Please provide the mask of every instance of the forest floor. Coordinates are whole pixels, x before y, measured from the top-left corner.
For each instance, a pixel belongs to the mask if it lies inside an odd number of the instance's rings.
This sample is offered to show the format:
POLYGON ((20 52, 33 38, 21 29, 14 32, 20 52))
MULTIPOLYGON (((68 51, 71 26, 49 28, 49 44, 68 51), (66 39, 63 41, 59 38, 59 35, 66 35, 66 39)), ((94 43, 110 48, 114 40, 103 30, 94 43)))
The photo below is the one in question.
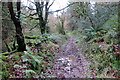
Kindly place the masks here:
POLYGON ((58 78, 93 78, 95 76, 94 73, 92 75, 91 72, 88 68, 89 68, 90 62, 87 61, 82 53, 80 53, 78 46, 77 42, 76 44, 74 38, 76 37, 70 37, 67 42, 67 43, 64 47, 62 52, 61 52, 56 56, 54 61, 54 65, 52 69, 51 71, 50 69, 51 74, 55 74, 57 77, 58 78))
MULTIPOLYGON (((30 49, 28 46, 28 51, 22 52, 18 52, 11 54, 8 52, 1 55, 0 56, 2 56, 3 61, 1 61, 3 70, 3 77, 6 78, 32 78, 30 77, 37 78, 119 78, 119 71, 114 69, 115 68, 111 68, 113 63, 109 61, 113 61, 113 57, 111 57, 111 54, 106 53, 103 54, 101 53, 93 55, 89 54, 81 49, 88 49, 84 46, 90 46, 81 42, 80 44, 79 40, 82 41, 73 35, 68 37, 68 36, 64 38, 62 36, 62 40, 60 37, 59 41, 52 43, 51 41, 49 44, 45 43, 42 44, 42 48, 41 45, 39 47, 33 46, 30 49), (38 51, 41 50, 41 52, 38 51)), ((106 44, 104 43, 100 43, 100 45, 106 46, 106 44)), ((39 42, 38 44, 40 44, 39 42)), ((6 80, 5 78, 4 80, 6 80)))

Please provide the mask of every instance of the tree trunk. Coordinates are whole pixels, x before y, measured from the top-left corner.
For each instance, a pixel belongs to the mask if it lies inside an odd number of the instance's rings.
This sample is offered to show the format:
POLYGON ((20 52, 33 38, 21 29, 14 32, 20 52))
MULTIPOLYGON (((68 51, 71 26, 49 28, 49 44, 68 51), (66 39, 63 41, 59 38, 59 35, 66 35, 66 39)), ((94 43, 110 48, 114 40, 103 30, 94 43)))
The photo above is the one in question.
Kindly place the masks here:
POLYGON ((19 21, 14 21, 14 23, 16 27, 16 35, 18 47, 18 51, 25 51, 26 49, 26 47, 23 34, 22 31, 21 25, 19 21))
POLYGON ((61 21, 62 33, 64 35, 65 35, 64 26, 64 21, 65 20, 61 21))
POLYGON ((41 33, 42 34, 46 33, 45 32, 45 23, 43 17, 43 9, 44 5, 43 7, 44 3, 45 2, 41 2, 41 5, 39 2, 35 2, 36 10, 37 13, 39 18, 39 22, 41 33))
POLYGON ((61 18, 63 17, 60 18, 61 28, 61 32, 64 36, 65 34, 64 27, 65 17, 61 18))
POLYGON ((48 10, 49 10, 48 6, 48 2, 46 2, 45 9, 45 27, 46 33, 49 33, 49 26, 47 26, 48 14, 48 10))
POLYGON ((39 22, 41 33, 42 34, 50 32, 49 31, 49 27, 45 24, 47 24, 48 17, 48 13, 49 7, 48 6, 48 2, 44 3, 46 2, 43 2, 39 3, 41 2, 36 2, 35 4, 36 8, 36 12, 37 12, 39 18, 39 22), (43 16, 43 11, 44 13, 43 9, 45 6, 45 16, 43 16))
POLYGON ((15 26, 16 30, 16 36, 17 40, 18 48, 17 50, 21 52, 21 51, 25 51, 26 49, 26 47, 23 34, 22 31, 20 19, 20 2, 17 2, 17 11, 18 15, 17 13, 17 19, 15 14, 13 8, 13 6, 12 2, 8 2, 8 6, 11 17, 12 20, 15 26))
MULTIPOLYGON (((117 34, 118 44, 118 55, 117 53, 118 57, 117 55, 116 58, 119 62, 120 58, 120 18, 118 18, 118 35, 117 34)), ((120 1, 118 4, 118 17, 120 16, 120 1)))

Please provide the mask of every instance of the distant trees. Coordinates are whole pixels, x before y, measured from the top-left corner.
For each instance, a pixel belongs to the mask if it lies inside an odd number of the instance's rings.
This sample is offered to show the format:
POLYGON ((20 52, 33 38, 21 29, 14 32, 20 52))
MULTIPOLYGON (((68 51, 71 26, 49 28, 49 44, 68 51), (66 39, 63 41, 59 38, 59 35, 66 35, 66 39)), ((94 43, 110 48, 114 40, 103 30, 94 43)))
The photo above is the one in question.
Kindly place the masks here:
POLYGON ((48 33, 49 33, 49 27, 47 25, 48 20, 48 16, 49 14, 48 13, 50 12, 48 12, 50 8, 53 4, 55 0, 53 0, 53 1, 50 5, 49 2, 50 1, 44 0, 45 1, 41 0, 35 0, 35 2, 31 2, 35 5, 36 8, 35 9, 31 8, 28 6, 28 9, 34 11, 32 10, 36 11, 28 16, 28 17, 32 15, 32 16, 37 15, 37 18, 32 17, 32 19, 37 20, 39 20, 39 24, 38 24, 40 27, 41 34, 48 33))
POLYGON ((47 30, 46 32, 46 25, 48 17, 48 10, 49 10, 48 6, 48 2, 44 2, 42 1, 40 2, 35 2, 36 10, 38 17, 40 27, 41 31, 41 34, 45 34, 43 33, 48 32, 47 30), (43 9, 45 6, 45 16, 42 15, 44 15, 43 12, 44 12, 43 9))
POLYGON ((61 32, 64 36, 65 34, 64 27, 65 17, 61 18, 60 17, 61 27, 61 32))
MULTIPOLYGON (((28 17, 31 16, 32 16, 31 19, 38 20, 39 20, 39 24, 38 24, 40 27, 41 34, 48 33, 49 33, 50 30, 48 29, 50 29, 48 25, 47 27, 48 19, 48 15, 53 13, 61 11, 67 8, 72 5, 74 4, 69 4, 69 5, 61 9, 60 9, 53 11, 49 11, 50 7, 52 6, 55 1, 56 0, 54 0, 50 3, 49 1, 45 0, 35 0, 34 2, 30 1, 33 5, 35 5, 36 8, 35 9, 28 6, 27 6, 29 10, 34 11, 33 13, 28 16, 28 17), (37 18, 33 16, 35 16, 36 14, 37 18)), ((35 26, 36 28, 36 25, 35 26)))
MULTIPOLYGON (((118 18, 118 42, 119 40, 118 44, 120 44, 120 39, 119 41, 120 37, 120 18, 118 18)), ((118 16, 120 16, 120 1, 118 4, 118 16)), ((118 46, 120 47, 120 45, 118 46)), ((120 48, 119 49, 120 52, 120 48)))
MULTIPOLYGON (((97 3, 93 4, 86 2, 87 3, 80 2, 76 2, 76 4, 72 6, 68 9, 68 13, 70 14, 70 20, 71 18, 70 25, 71 23, 75 24, 70 27, 75 27, 80 26, 78 27, 82 26, 82 28, 89 27, 99 27, 103 26, 105 22, 111 18, 111 14, 112 15, 116 14, 117 7, 114 3, 110 3, 106 4, 107 3, 103 4, 105 3, 97 3)), ((77 28, 72 28, 75 29, 77 28)))
POLYGON ((24 40, 24 36, 22 32, 22 30, 20 18, 21 8, 20 9, 21 5, 21 4, 20 0, 18 1, 20 2, 16 2, 17 11, 15 14, 13 7, 13 3, 12 2, 8 2, 8 7, 11 17, 12 20, 15 26, 16 33, 16 37, 18 46, 17 50, 20 51, 25 51, 26 49, 25 41, 24 40))
POLYGON ((2 2, 2 35, 1 33, 2 37, 2 50, 3 52, 8 51, 7 46, 6 48, 5 43, 9 43, 13 38, 12 38, 15 34, 15 30, 14 32, 15 27, 14 26, 13 28, 14 24, 12 24, 12 22, 10 18, 9 13, 8 14, 9 10, 8 12, 7 2, 2 2), (10 26, 11 26, 11 27, 10 28, 10 26))
POLYGON ((57 16, 58 20, 58 22, 56 24, 57 29, 59 34, 61 34, 65 35, 65 28, 64 30, 65 26, 65 12, 62 12, 60 16, 57 16))

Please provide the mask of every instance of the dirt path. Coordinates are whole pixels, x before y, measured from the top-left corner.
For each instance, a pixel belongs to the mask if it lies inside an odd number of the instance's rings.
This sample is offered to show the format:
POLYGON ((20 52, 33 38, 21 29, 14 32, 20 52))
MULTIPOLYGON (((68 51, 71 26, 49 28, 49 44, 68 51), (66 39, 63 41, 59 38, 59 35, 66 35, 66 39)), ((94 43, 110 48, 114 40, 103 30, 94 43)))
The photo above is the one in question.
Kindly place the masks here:
POLYGON ((74 40, 76 38, 74 37, 70 37, 68 41, 67 42, 66 46, 64 48, 63 52, 59 53, 58 57, 57 55, 54 63, 53 71, 52 69, 52 74, 54 74, 58 77, 56 78, 90 78, 91 76, 91 74, 89 74, 90 72, 88 69, 88 68, 90 64, 90 62, 89 64, 81 53, 80 52, 78 47, 77 49, 77 45, 74 40))

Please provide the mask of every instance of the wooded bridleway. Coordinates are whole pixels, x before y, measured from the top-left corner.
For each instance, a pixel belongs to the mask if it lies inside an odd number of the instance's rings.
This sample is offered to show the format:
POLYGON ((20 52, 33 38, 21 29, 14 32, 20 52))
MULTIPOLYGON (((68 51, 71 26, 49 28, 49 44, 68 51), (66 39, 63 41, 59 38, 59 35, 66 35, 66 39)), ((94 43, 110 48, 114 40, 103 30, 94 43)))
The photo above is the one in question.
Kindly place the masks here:
POLYGON ((67 43, 64 48, 62 52, 61 52, 55 57, 53 69, 49 72, 51 72, 51 74, 55 74, 57 77, 58 78, 90 78, 92 77, 93 79, 94 75, 94 73, 93 75, 89 69, 88 69, 90 64, 85 58, 83 54, 81 52, 80 54, 80 49, 78 47, 76 42, 75 44, 75 37, 70 37, 67 42, 67 43))

